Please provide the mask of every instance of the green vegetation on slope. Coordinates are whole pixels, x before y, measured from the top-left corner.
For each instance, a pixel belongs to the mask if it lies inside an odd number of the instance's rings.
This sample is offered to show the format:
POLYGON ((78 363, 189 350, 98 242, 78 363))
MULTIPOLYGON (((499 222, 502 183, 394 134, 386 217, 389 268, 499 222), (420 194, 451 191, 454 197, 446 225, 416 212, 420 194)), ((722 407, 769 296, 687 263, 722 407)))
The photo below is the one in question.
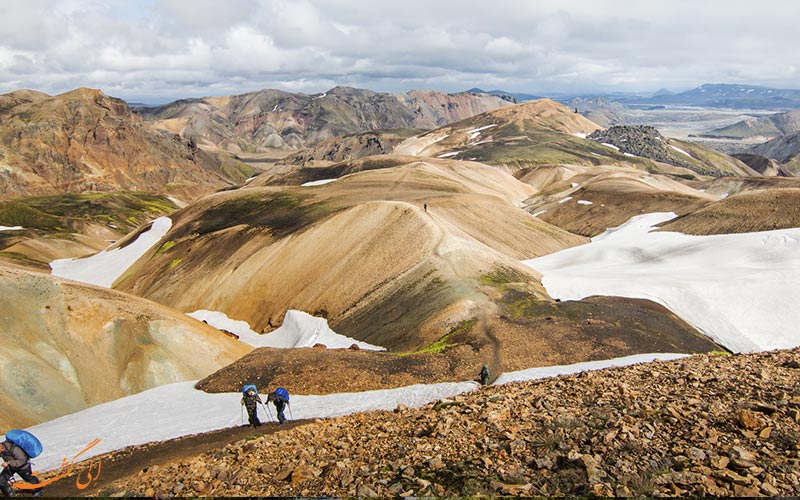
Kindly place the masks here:
POLYGON ((37 230, 50 234, 78 232, 82 225, 92 223, 105 225, 121 232, 128 232, 151 219, 174 211, 177 207, 165 197, 139 192, 113 192, 109 193, 71 194, 48 196, 25 197, 0 202, 0 225, 13 226, 21 226, 28 230, 37 230))
POLYGON ((285 236, 326 216, 332 211, 326 203, 306 203, 312 197, 286 191, 269 193, 260 193, 226 200, 204 212, 194 232, 205 234, 244 224, 256 228, 269 228, 276 237, 285 236))

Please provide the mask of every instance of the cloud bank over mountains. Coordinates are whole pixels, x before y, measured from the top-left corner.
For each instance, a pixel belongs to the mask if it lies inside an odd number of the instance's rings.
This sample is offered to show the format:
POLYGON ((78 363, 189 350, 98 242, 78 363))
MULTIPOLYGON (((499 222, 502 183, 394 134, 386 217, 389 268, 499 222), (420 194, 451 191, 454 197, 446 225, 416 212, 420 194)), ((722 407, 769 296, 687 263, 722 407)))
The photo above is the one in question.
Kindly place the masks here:
POLYGON ((155 0, 136 2, 93 0, 1 0, 0 34, 0 93, 27 87, 55 94, 79 86, 99 87, 111 95, 141 100, 241 93, 266 87, 313 93, 341 84, 387 91, 418 89, 457 91, 476 86, 543 93, 600 90, 655 90, 662 86, 680 90, 705 82, 743 82, 790 88, 800 75, 800 57, 794 49, 800 41, 800 35, 794 25, 800 14, 800 4, 776 0, 747 1, 661 2, 565 0, 560 2, 499 0, 489 3, 468 0, 383 2, 347 0, 191 0, 155 0))

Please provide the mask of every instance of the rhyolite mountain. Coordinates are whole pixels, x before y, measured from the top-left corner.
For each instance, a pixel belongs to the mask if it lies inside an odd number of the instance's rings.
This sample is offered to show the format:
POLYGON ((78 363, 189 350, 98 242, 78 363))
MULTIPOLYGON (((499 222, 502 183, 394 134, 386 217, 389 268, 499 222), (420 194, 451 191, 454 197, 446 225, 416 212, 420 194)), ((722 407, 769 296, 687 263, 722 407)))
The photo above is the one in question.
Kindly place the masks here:
POLYGON ((405 93, 383 93, 347 87, 335 87, 323 93, 311 95, 268 89, 239 95, 180 100, 163 106, 137 108, 144 118, 156 127, 194 140, 201 144, 211 145, 233 152, 253 152, 267 148, 294 149, 314 145, 337 136, 353 134, 379 129, 396 129, 405 128, 430 129, 514 102, 493 95, 468 92, 449 94, 432 91, 412 91, 405 93))
POLYGON ((193 143, 174 135, 153 130, 121 100, 106 95, 98 90, 81 88, 54 96, 32 91, 18 91, 0 96, 0 199, 29 195, 40 195, 128 190, 171 195, 187 200, 240 182, 253 173, 252 169, 226 155, 206 152, 193 143))

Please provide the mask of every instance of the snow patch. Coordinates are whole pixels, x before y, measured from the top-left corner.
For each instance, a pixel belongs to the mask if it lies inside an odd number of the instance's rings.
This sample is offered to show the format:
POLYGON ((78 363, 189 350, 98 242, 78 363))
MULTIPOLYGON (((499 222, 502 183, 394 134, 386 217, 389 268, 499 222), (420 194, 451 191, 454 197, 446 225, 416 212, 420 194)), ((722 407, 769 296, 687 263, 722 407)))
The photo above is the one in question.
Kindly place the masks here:
POLYGON ((150 228, 146 231, 140 234, 136 240, 123 248, 117 248, 110 250, 104 250, 90 257, 78 259, 59 259, 50 263, 53 275, 103 287, 110 288, 115 280, 121 276, 127 269, 151 248, 160 241, 170 228, 173 222, 167 217, 159 217, 153 221, 150 228))
POLYGON ((259 334, 253 331, 246 321, 230 319, 224 312, 204 310, 198 310, 186 315, 205 322, 218 329, 228 331, 237 335, 241 341, 255 347, 292 348, 312 347, 316 344, 322 344, 329 348, 347 348, 354 344, 365 350, 382 351, 386 348, 373 345, 341 335, 330 329, 325 318, 315 317, 301 311, 293 310, 287 310, 282 326, 268 334, 259 334))
POLYGON ((585 139, 587 136, 587 134, 585 133, 576 132, 578 133, 573 133, 572 135, 577 137, 585 139))
POLYGON ((437 156, 437 158, 445 158, 449 157, 454 156, 462 152, 463 151, 454 151, 456 152, 451 152, 443 154, 437 156))
POLYGON ((572 197, 570 196, 558 201, 559 205, 560 204, 564 203, 572 199, 572 197))
POLYGON ((0 226, 0 231, 12 231, 25 229, 21 226, 15 226, 11 227, 7 226, 0 226))
POLYGON ((570 365, 561 365, 531 368, 514 372, 502 373, 491 385, 502 385, 513 382, 535 380, 563 375, 573 374, 585 371, 603 369, 613 367, 629 366, 634 364, 650 362, 657 360, 665 361, 684 358, 690 356, 686 354, 668 353, 653 353, 649 354, 639 354, 618 358, 578 363, 570 365))
POLYGON ((546 212, 548 210, 544 209, 546 210, 541 210, 534 213, 533 214, 534 217, 536 217, 546 212))
POLYGON ((466 132, 471 134, 475 133, 479 133, 484 130, 497 126, 497 124, 492 124, 488 125, 473 129, 466 132))
POLYGON ((571 188, 575 188, 579 186, 579 183, 574 182, 572 183, 571 184, 571 188))
POLYGON ((679 148, 670 144, 669 147, 678 152, 690 157, 692 157, 692 155, 687 152, 686 151, 679 148))
POLYGON ((583 205, 592 205, 593 203, 593 202, 585 200, 578 200, 577 203, 583 205))
POLYGON ((618 151, 620 151, 620 148, 610 143, 600 143, 603 145, 618 151))
POLYGON ((305 187, 322 185, 336 181, 339 178, 335 178, 331 179, 325 179, 313 181, 311 181, 301 184, 301 187, 305 187))

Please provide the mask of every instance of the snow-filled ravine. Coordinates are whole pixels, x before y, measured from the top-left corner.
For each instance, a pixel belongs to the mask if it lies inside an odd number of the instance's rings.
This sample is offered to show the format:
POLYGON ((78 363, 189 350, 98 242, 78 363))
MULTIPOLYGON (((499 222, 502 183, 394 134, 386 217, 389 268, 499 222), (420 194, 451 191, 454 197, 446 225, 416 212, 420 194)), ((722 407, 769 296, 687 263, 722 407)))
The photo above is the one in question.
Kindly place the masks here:
MULTIPOLYGON (((194 388, 195 381, 165 385, 110 402, 98 405, 27 429, 39 438, 45 448, 42 454, 34 460, 36 470, 45 471, 58 468, 64 458, 70 459, 98 437, 100 442, 79 456, 81 460, 136 444, 165 440, 244 424, 247 420, 242 411, 240 392, 209 394, 194 388)), ((477 389, 479 384, 472 381, 407 386, 394 389, 323 395, 291 395, 287 416, 293 419, 329 418, 370 410, 392 410, 400 404, 415 407, 477 389)), ((503 374, 496 380, 495 385, 518 381, 531 380, 615 366, 623 366, 655 360, 669 360, 687 356, 680 354, 645 354, 608 360, 532 369, 503 374)), ((260 420, 266 421, 275 416, 275 409, 270 404, 268 416, 261 406, 258 410, 260 420)), ((262 396, 275 388, 260 388, 262 396)))
POLYGON ((594 295, 617 296, 650 299, 663 305, 723 346, 739 353, 800 346, 800 308, 796 305, 800 292, 800 228, 738 234, 699 236, 652 231, 655 225, 675 217, 674 213, 655 213, 635 217, 620 227, 608 230, 587 244, 524 262, 544 275, 542 281, 550 296, 563 300, 575 300, 594 295))
POLYGON ((110 288, 115 280, 121 276, 128 268, 162 238, 168 231, 172 225, 172 221, 167 217, 159 217, 153 221, 150 228, 139 235, 135 241, 122 248, 115 248, 111 250, 105 250, 89 257, 78 259, 60 259, 50 262, 52 274, 57 276, 100 286, 110 288))

